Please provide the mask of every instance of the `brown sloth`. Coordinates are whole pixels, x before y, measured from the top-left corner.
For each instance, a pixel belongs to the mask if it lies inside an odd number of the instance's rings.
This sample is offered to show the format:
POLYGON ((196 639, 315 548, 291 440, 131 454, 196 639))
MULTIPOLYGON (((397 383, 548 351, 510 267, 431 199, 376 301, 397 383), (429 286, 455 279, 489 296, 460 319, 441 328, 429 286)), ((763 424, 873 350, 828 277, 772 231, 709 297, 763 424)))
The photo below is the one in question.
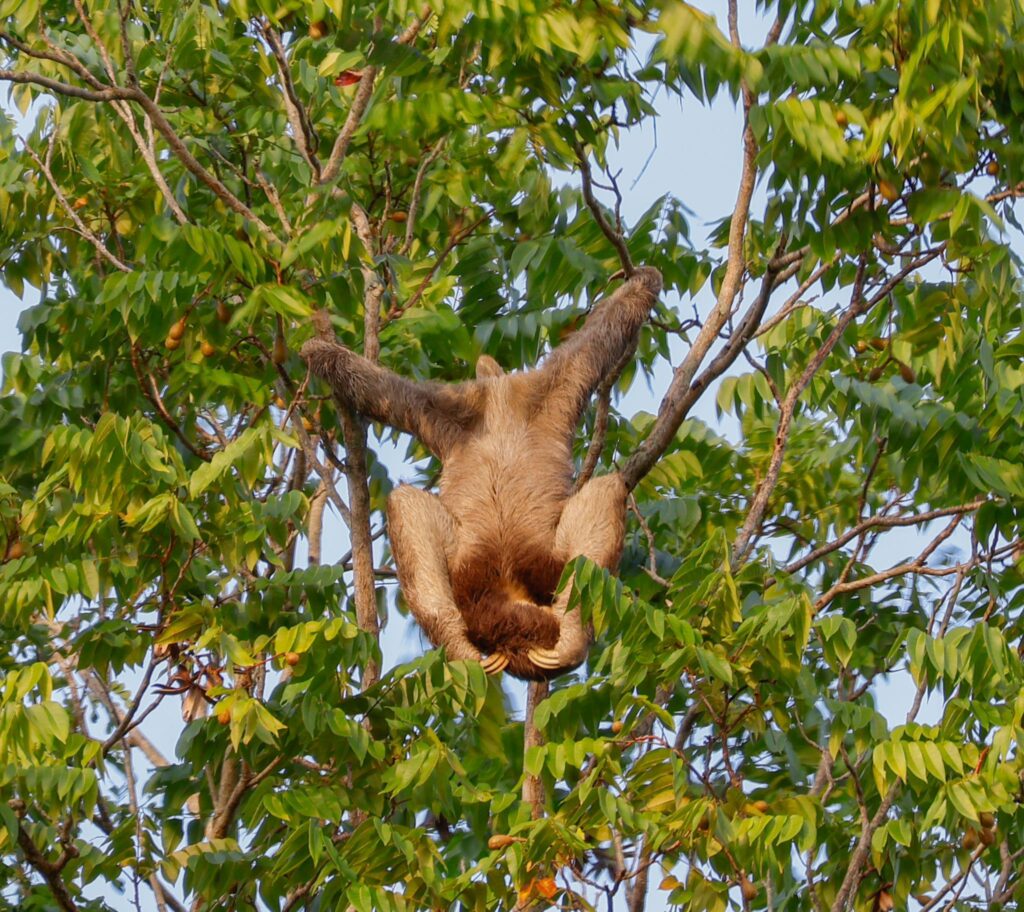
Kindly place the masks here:
POLYGON ((389 497, 387 511, 390 539, 402 592, 415 618, 435 646, 444 646, 449 659, 481 661, 490 674, 506 669, 519 678, 541 680, 575 668, 585 660, 593 633, 575 610, 567 610, 568 588, 554 596, 565 563, 582 554, 608 570, 617 566, 623 544, 626 486, 617 473, 591 479, 573 494, 572 437, 590 395, 630 347, 662 288, 661 274, 654 268, 642 267, 594 309, 582 327, 534 369, 508 375, 487 355, 478 360, 475 380, 456 384, 422 383, 405 379, 363 358, 333 340, 317 337, 303 346, 302 355, 313 372, 327 381, 338 398, 362 415, 418 437, 442 462, 439 495, 401 484, 389 497))

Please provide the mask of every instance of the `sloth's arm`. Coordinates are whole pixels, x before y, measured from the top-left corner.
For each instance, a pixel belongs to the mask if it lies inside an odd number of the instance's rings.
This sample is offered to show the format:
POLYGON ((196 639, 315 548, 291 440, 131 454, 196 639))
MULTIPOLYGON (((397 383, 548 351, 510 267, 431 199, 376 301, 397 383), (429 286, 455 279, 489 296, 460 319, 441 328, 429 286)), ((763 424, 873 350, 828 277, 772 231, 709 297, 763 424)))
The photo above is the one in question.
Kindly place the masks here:
POLYGON ((539 392, 548 405, 563 408, 570 423, 575 424, 590 394, 609 373, 631 345, 639 329, 647 318, 662 288, 662 276, 654 267, 641 267, 610 296, 596 306, 581 329, 551 353, 540 368, 528 377, 536 380, 539 392))
POLYGON ((455 439, 471 425, 478 415, 470 383, 459 386, 416 382, 400 376, 360 356, 339 343, 328 339, 314 338, 303 346, 301 355, 314 373, 326 381, 339 399, 363 416, 416 436, 433 452, 440 456, 448 452, 455 439))

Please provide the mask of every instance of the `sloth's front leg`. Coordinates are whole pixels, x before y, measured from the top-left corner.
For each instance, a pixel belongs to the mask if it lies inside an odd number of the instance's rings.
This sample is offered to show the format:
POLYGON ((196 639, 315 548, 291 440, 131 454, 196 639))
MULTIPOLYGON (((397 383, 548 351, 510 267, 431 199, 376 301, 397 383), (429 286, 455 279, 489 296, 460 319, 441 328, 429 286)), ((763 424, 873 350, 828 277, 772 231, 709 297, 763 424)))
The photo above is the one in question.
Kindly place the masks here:
MULTIPOLYGON (((408 485, 401 485, 392 492, 388 499, 387 513, 390 540, 402 593, 414 617, 434 645, 445 648, 448 659, 481 661, 481 653, 468 639, 464 620, 453 598, 449 572, 449 564, 456 543, 456 524, 437 496, 408 485)), ((486 664, 484 669, 493 674, 504 666, 493 669, 486 664)))
MULTIPOLYGON (((624 535, 626 487, 620 475, 616 473, 591 479, 566 503, 555 534, 555 553, 559 559, 568 562, 581 555, 610 570, 616 567, 621 556, 624 535)), ((585 660, 593 637, 591 628, 583 623, 578 609, 569 611, 567 607, 572 583, 571 579, 552 606, 560 624, 558 640, 552 649, 532 649, 528 654, 533 664, 551 677, 577 667, 585 660)))

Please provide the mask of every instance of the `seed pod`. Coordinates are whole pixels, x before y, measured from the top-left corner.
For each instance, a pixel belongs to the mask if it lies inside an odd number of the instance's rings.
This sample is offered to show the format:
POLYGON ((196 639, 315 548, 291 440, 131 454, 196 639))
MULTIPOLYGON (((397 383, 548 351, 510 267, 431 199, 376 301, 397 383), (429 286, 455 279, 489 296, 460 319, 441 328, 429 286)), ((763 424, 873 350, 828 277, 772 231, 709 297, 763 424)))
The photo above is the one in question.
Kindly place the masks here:
POLYGON ((284 337, 280 332, 275 337, 272 352, 272 359, 274 363, 280 365, 284 363, 287 359, 288 352, 284 337))
POLYGON ((168 338, 179 340, 184 336, 186 329, 186 319, 183 317, 173 324, 168 333, 168 338))
POLYGON ((979 821, 982 827, 986 829, 991 829, 995 827, 996 821, 995 815, 992 812, 984 811, 978 813, 979 821))
POLYGON ((201 352, 204 357, 209 358, 216 354, 217 349, 213 344, 206 340, 204 340, 201 345, 201 352))
POLYGON ((878 182, 878 189, 882 196, 889 202, 894 202, 900 198, 900 190, 894 183, 886 179, 883 179, 878 182))
POLYGON ((511 845, 524 841, 523 837, 516 837, 504 834, 495 834, 490 837, 487 844, 489 850, 498 850, 506 848, 511 845))
POLYGON ((740 880, 740 887, 743 898, 749 902, 756 898, 759 892, 757 886, 748 878, 744 876, 740 880))
POLYGON ((165 347, 169 350, 173 351, 179 348, 181 344, 181 340, 179 338, 175 338, 169 335, 165 340, 165 347))
POLYGON ((226 324, 231 320, 231 310, 225 301, 219 300, 216 309, 216 314, 217 318, 221 323, 226 324))
POLYGON ((558 891, 558 888, 554 878, 548 877, 538 879, 535 883, 537 893, 546 899, 552 899, 558 891))

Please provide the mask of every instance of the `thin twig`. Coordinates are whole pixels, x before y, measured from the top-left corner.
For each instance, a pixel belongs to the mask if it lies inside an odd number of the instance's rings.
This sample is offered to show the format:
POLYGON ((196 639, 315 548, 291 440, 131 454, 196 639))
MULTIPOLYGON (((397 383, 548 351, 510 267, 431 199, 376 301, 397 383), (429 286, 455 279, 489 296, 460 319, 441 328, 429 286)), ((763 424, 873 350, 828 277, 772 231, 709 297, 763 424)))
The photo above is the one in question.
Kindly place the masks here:
POLYGON ((302 156, 313 171, 314 181, 319 181, 321 174, 321 165, 315 154, 318 139, 307 112, 297 95, 291 73, 289 62, 279 33, 266 21, 261 28, 276 62, 282 86, 282 94, 286 115, 292 130, 293 138, 302 156))
MULTIPOLYGON (((86 225, 64 194, 57 183, 48 162, 44 162, 26 142, 24 146, 25 151, 33 160, 43 173, 61 207, 71 219, 79 231, 93 246, 99 255, 121 272, 131 272, 131 268, 110 251, 100 238, 86 225)), ((57 137, 55 132, 51 136, 51 141, 57 137)))
POLYGON ((399 251, 400 255, 407 256, 411 249, 414 238, 415 226, 418 214, 423 182, 427 172, 440 155, 448 137, 442 137, 420 164, 414 182, 410 202, 408 209, 405 236, 403 244, 399 251))
POLYGON ((150 373, 144 376, 140 365, 137 345, 132 344, 129 349, 130 359, 142 393, 152 404, 163 421, 172 431, 189 451, 204 461, 210 461, 211 457, 195 446, 186 436, 178 423, 170 414, 166 408, 161 397, 154 378, 150 373))
POLYGON ((584 199, 594 218, 599 228, 616 250, 626 278, 630 277, 634 271, 634 266, 625 241, 621 233, 611 226, 605 217, 602 207, 593 194, 593 181, 591 169, 586 151, 578 141, 574 146, 581 175, 581 186, 584 199))
POLYGON ((880 515, 873 516, 856 525, 833 541, 825 544, 785 567, 785 573, 794 573, 824 556, 837 550, 869 529, 901 527, 922 524, 944 516, 957 515, 972 512, 987 502, 989 498, 979 498, 978 500, 956 506, 932 510, 921 514, 888 516, 880 515))
POLYGON ((494 209, 489 209, 466 228, 452 236, 438 256, 428 272, 409 299, 403 305, 391 307, 386 316, 386 321, 390 322, 417 304, 425 292, 437 271, 451 252, 464 240, 493 215, 494 209))

